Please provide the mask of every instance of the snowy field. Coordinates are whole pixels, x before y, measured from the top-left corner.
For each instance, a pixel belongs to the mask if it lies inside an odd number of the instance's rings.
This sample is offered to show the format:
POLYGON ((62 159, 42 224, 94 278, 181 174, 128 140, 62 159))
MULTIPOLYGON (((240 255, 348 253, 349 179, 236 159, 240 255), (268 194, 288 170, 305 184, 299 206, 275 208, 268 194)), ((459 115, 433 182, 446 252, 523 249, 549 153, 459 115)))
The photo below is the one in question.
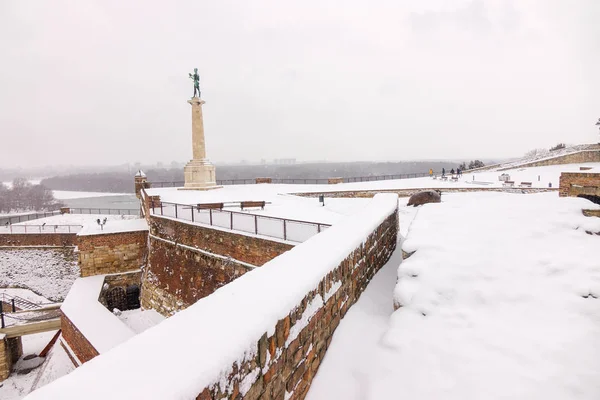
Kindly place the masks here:
POLYGON ((586 232, 600 232, 600 218, 583 217, 581 208, 599 208, 584 199, 560 198, 554 193, 524 195, 500 193, 462 193, 444 195, 442 204, 429 204, 417 209, 414 223, 409 220, 415 209, 400 208, 401 224, 407 235, 403 250, 416 252, 396 269, 400 252, 377 274, 360 299, 341 322, 309 392, 308 399, 467 399, 600 399, 600 237, 586 232), (393 299, 403 306, 394 312, 392 306, 393 299))
POLYGON ((71 249, 5 249, 0 249, 0 287, 27 288, 53 301, 61 301, 65 297, 74 281, 79 275, 79 269, 76 256, 71 249))

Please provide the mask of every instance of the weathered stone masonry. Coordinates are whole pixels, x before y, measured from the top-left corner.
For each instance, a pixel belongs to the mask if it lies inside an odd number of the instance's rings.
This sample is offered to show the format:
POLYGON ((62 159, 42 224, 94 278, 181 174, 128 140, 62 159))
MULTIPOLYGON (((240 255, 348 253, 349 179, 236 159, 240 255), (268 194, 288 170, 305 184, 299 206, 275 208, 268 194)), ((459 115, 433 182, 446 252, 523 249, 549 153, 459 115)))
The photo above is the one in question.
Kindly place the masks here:
POLYGON ((277 323, 273 335, 264 334, 257 344, 257 354, 239 365, 232 365, 225 383, 226 387, 222 387, 217 383, 204 389, 197 398, 202 400, 227 398, 251 400, 256 399, 303 399, 306 394, 331 342, 332 335, 346 312, 358 299, 376 272, 386 263, 396 247, 398 224, 397 212, 391 215, 366 239, 365 243, 353 251, 330 273, 284 318, 277 323), (310 305, 319 304, 320 300, 324 303, 310 319, 306 326, 299 325, 295 328, 310 305), (250 389, 245 393, 240 393, 240 382, 259 371, 250 389), (335 292, 335 285, 341 285, 335 292))
POLYGON ((4 334, 0 334, 0 382, 1 382, 9 377, 14 363, 22 356, 23 352, 21 337, 7 338, 4 334))
POLYGON ((572 172, 562 172, 560 178, 560 187, 559 196, 563 197, 572 196, 577 196, 581 194, 586 195, 591 195, 600 196, 600 173, 572 172))
POLYGON ((137 231, 135 232, 125 232, 104 234, 84 235, 78 235, 79 261, 82 277, 105 274, 119 273, 139 269, 145 262, 147 254, 147 231, 137 231))
POLYGON ((143 272, 141 302, 143 308, 152 308, 164 315, 169 316, 187 307, 252 269, 263 264, 293 247, 285 243, 208 228, 160 217, 150 217, 150 249, 147 268, 143 272))

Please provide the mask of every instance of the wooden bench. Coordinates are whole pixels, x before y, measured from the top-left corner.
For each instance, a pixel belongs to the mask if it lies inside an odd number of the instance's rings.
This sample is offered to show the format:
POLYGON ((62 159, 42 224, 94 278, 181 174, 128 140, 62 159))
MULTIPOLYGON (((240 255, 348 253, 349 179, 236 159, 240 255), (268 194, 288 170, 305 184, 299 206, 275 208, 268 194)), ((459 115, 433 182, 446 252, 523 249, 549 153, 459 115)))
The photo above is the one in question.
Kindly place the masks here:
POLYGON ((204 203, 202 204, 197 204, 197 210, 201 210, 218 209, 220 210, 223 209, 224 205, 224 203, 204 203))
POLYGON ((456 176, 454 176, 450 179, 453 181, 457 182, 458 181, 458 177, 456 176))
POLYGON ((266 203, 265 201, 242 201, 240 204, 241 209, 244 210, 244 208, 260 207, 263 211, 266 203))
POLYGON ((504 186, 514 187, 515 182, 513 181, 504 181, 503 183, 503 187, 504 186))
POLYGON ((521 182, 519 186, 522 187, 526 187, 531 188, 532 186, 532 182, 521 182))
POLYGON ((442 175, 441 180, 446 181, 448 180, 448 177, 447 176, 443 176, 442 175))

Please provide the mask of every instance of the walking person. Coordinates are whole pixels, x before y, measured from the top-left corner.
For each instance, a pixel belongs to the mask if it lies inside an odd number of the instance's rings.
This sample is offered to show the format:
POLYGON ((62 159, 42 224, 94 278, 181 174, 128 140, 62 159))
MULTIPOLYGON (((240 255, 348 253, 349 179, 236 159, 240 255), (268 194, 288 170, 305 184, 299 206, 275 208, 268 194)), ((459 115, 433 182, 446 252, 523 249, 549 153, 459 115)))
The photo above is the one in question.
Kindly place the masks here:
POLYGON ((429 174, 431 178, 433 175, 433 171, 430 167, 429 174))
POLYGON ((455 172, 453 168, 451 170, 451 175, 454 176, 455 172))
POLYGON ((442 177, 445 177, 445 168, 442 168, 442 177))

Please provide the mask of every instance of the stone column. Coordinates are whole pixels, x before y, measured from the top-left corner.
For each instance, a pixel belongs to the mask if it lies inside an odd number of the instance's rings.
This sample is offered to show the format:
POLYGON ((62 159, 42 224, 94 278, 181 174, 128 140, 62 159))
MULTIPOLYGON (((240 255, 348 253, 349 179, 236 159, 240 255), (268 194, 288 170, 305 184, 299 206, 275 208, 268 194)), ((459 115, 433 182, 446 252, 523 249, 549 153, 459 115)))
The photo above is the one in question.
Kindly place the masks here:
POLYGON ((203 121, 202 106, 205 102, 197 97, 195 97, 187 101, 192 107, 192 140, 193 160, 202 160, 206 158, 205 142, 203 121))
POLYGON ((192 152, 193 158, 184 168, 185 183, 183 189, 207 190, 211 189, 220 188, 216 184, 216 171, 215 167, 206 157, 205 139, 203 121, 202 106, 205 102, 196 96, 187 102, 192 106, 192 152))

